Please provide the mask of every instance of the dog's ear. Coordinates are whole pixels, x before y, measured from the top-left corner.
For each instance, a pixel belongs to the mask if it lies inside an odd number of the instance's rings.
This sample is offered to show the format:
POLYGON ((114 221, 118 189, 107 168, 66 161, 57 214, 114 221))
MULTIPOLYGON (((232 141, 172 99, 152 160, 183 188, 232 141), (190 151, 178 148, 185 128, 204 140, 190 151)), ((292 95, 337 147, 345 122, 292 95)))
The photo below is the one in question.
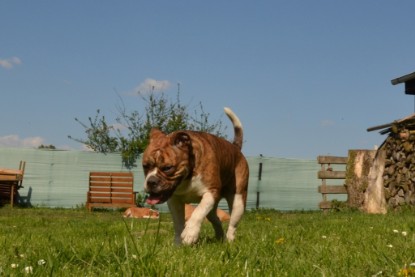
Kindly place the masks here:
POLYGON ((152 128, 150 131, 150 140, 153 139, 154 139, 161 136, 165 136, 165 134, 163 132, 156 128, 152 128))
POLYGON ((187 133, 183 132, 177 132, 172 138, 173 145, 177 146, 179 148, 186 148, 190 146, 191 145, 191 141, 190 137, 187 133))

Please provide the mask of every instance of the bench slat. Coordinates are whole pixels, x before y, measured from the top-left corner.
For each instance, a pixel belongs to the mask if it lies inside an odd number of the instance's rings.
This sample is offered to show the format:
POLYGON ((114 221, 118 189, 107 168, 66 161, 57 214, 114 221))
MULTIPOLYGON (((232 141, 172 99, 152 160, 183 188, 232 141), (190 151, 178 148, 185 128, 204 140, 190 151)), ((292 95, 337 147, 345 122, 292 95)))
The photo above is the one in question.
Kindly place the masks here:
POLYGON ((94 185, 89 187, 89 190, 102 189, 131 189, 132 192, 133 190, 133 189, 130 183, 130 185, 121 184, 123 185, 117 184, 113 185, 103 185, 105 186, 98 185, 94 185))
POLYGON ((133 181, 133 177, 129 176, 124 177, 120 177, 102 176, 94 176, 96 177, 92 177, 89 179, 93 182, 97 181, 108 182, 129 182, 133 181))
POLYGON ((133 173, 131 172, 114 172, 96 171, 92 171, 91 173, 90 171, 90 176, 133 176, 133 173))
POLYGON ((129 195, 129 196, 133 195, 133 191, 131 190, 108 190, 106 191, 89 191, 88 193, 91 195, 102 195, 102 197, 108 197, 112 195, 129 195))

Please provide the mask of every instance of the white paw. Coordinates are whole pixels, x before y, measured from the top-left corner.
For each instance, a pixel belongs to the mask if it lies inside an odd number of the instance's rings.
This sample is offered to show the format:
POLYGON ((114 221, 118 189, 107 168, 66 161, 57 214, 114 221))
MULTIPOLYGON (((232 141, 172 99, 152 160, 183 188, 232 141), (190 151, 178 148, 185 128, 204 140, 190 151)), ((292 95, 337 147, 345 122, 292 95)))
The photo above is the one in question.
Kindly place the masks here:
POLYGON ((181 236, 182 239, 182 243, 186 245, 190 245, 196 243, 198 239, 200 228, 194 227, 187 227, 186 225, 186 227, 182 233, 181 236))
POLYGON ((228 241, 233 241, 235 239, 235 235, 236 229, 230 226, 229 225, 226 236, 228 241))

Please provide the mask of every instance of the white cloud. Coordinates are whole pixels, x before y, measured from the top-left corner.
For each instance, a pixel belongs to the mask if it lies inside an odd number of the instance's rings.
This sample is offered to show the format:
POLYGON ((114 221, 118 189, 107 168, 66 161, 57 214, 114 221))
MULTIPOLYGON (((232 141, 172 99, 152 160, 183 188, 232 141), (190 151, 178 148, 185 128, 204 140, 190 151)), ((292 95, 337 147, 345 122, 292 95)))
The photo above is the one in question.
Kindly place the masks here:
POLYGON ((157 80, 149 78, 147 78, 147 79, 135 88, 135 93, 144 94, 142 93, 157 92, 161 92, 167 90, 171 85, 171 83, 167 80, 157 80))
POLYGON ((335 122, 331 120, 327 119, 324 120, 323 119, 320 123, 320 126, 325 127, 330 127, 335 125, 335 122))
POLYGON ((10 58, 4 59, 0 59, 0 66, 6 69, 10 69, 17 65, 20 65, 22 63, 20 59, 17 57, 12 57, 10 58))
POLYGON ((17 135, 6 135, 8 136, 4 136, 0 137, 0 146, 5 147, 37 147, 44 143, 44 139, 40 137, 35 137, 21 138, 17 135))
POLYGON ((124 125, 119 123, 115 123, 110 126, 113 127, 115 131, 116 130, 122 131, 127 129, 128 128, 124 125))

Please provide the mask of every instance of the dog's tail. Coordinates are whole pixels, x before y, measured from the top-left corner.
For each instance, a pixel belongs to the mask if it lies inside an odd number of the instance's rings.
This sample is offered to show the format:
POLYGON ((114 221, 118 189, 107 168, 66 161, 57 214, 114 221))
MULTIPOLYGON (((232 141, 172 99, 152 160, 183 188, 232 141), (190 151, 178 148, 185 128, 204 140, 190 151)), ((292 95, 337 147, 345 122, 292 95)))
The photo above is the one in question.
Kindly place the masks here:
POLYGON ((242 148, 243 140, 243 128, 241 122, 234 112, 229 108, 225 106, 224 110, 226 114, 231 121, 234 127, 234 137, 233 144, 237 146, 240 150, 242 148))

